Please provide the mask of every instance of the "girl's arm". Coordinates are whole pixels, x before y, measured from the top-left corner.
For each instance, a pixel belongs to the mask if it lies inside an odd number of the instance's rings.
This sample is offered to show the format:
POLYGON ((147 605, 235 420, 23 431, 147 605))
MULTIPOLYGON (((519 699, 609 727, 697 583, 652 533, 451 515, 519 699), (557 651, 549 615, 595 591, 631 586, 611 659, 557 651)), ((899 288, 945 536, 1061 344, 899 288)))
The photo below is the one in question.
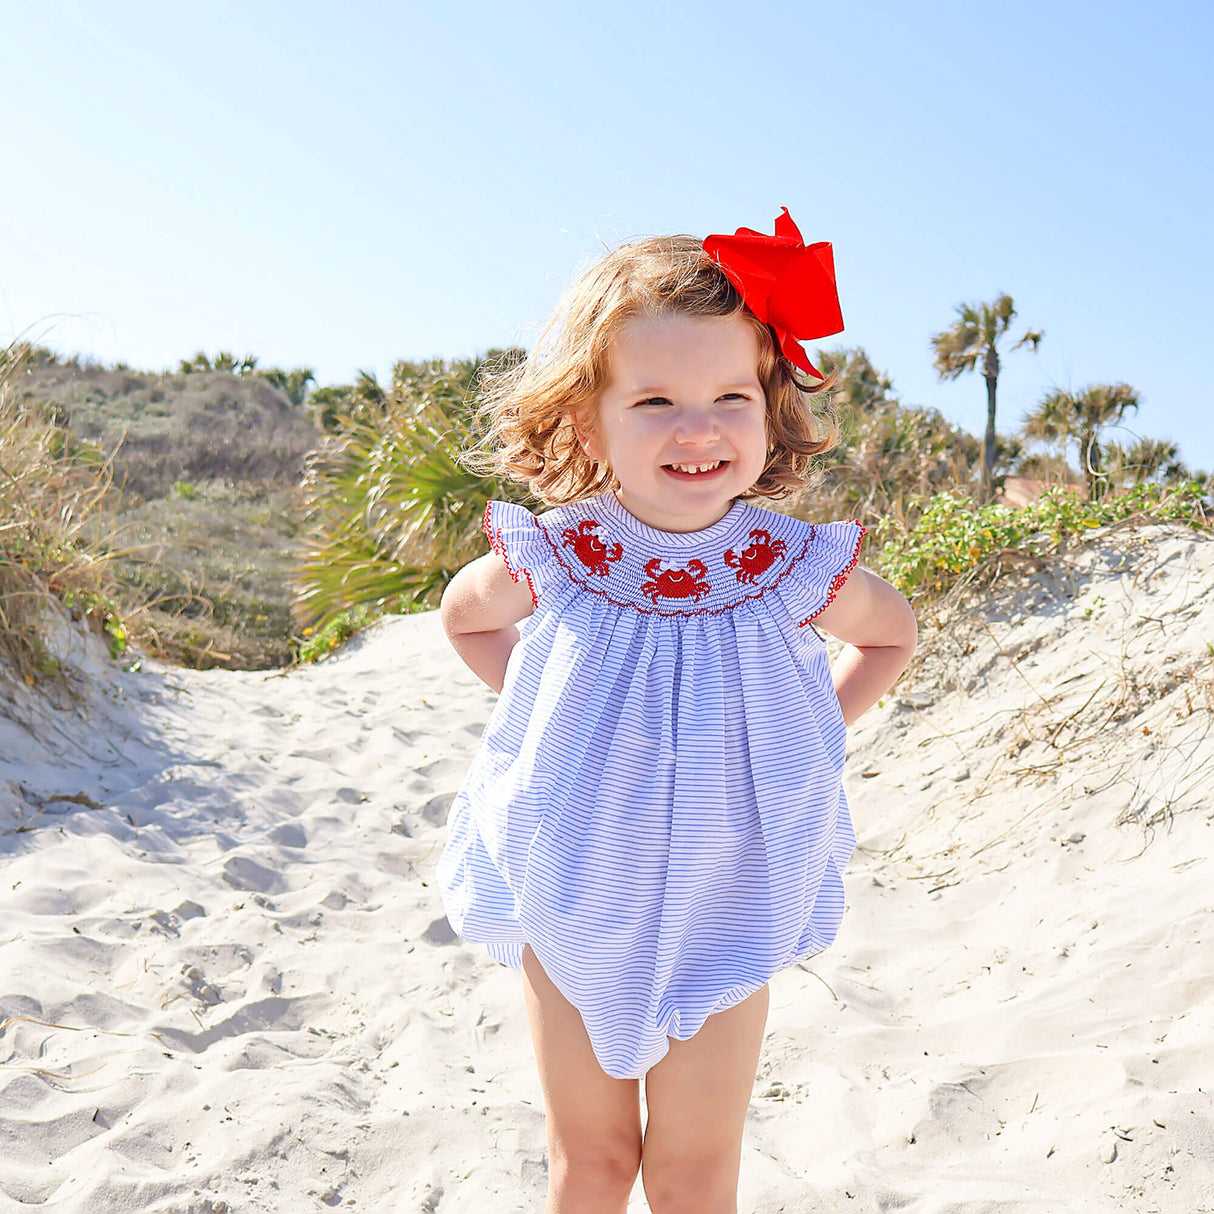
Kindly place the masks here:
POLYGON ((858 568, 851 573, 830 604, 815 617, 812 622, 847 644, 842 653, 832 665, 832 676, 845 721, 849 726, 884 694, 908 665, 915 650, 917 631, 915 616, 906 599, 886 581, 864 569, 858 568))
POLYGON ((496 691, 501 692, 509 655, 518 638, 516 624, 532 613, 533 603, 526 579, 515 584, 502 557, 491 553, 473 561, 459 570, 446 587, 441 601, 440 616, 447 635, 460 657, 475 674, 496 691))

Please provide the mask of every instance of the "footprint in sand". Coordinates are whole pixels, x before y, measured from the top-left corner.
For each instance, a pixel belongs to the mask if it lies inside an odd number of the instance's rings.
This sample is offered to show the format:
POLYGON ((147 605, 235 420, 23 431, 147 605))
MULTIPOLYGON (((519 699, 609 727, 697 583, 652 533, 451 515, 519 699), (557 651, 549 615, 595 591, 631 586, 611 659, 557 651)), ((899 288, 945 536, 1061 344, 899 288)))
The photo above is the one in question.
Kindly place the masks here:
POLYGON ((224 863, 223 879, 235 889, 266 894, 283 892, 286 887, 279 874, 247 856, 233 856, 224 863))

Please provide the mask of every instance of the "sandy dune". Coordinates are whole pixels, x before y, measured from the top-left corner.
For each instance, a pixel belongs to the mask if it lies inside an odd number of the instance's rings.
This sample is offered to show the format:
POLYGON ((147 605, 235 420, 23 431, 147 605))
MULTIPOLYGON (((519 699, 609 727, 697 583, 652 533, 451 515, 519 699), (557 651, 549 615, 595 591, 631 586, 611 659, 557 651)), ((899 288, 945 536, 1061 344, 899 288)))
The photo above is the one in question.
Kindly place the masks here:
MULTIPOLYGON (((79 707, 56 710, 11 689, 0 694, 0 1211, 88 1212, 539 1211, 545 1186, 543 1112, 515 975, 452 937, 432 882, 447 808, 493 701, 446 647, 435 614, 388 620, 329 661, 282 675, 116 668, 72 631, 60 640, 86 687, 79 707)), ((850 788, 859 837, 842 936, 829 953, 778 977, 744 1153, 741 1209, 749 1211, 1214 1212, 1214 543, 1162 529, 1114 534, 1071 561, 1008 586, 946 633, 924 622, 925 655, 918 673, 852 731, 850 788)), ((629 1211, 647 1209, 638 1184, 629 1211)))

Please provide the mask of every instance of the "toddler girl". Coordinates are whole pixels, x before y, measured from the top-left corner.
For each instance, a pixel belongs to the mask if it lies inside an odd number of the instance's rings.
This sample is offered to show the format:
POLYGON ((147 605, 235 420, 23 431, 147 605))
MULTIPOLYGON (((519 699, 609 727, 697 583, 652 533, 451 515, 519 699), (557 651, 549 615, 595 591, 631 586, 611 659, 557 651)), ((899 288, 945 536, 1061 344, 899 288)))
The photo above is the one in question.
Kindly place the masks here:
POLYGON ((805 485, 812 456, 831 446, 830 428, 811 411, 810 395, 822 385, 798 342, 841 330, 830 245, 805 246, 785 208, 771 237, 742 228, 733 236, 653 238, 624 243, 576 282, 528 359, 491 388, 486 408, 492 434, 479 460, 522 481, 551 508, 536 516, 516 504, 489 502, 484 525, 492 551, 457 572, 442 598, 443 625, 462 660, 501 695, 452 810, 438 878, 448 916, 458 933, 520 970, 547 1112, 550 1167, 549 1212, 623 1212, 638 1169, 654 1214, 734 1212, 742 1132, 764 1032, 770 976, 822 950, 834 939, 843 910, 841 873, 855 842, 841 783, 846 727, 891 686, 913 654, 916 623, 906 601, 884 581, 856 565, 864 529, 856 521, 813 525, 750 504, 749 497, 781 497, 805 485), (847 644, 832 671, 818 626, 847 644), (647 1119, 642 1132, 638 1081, 644 1077, 647 1119))

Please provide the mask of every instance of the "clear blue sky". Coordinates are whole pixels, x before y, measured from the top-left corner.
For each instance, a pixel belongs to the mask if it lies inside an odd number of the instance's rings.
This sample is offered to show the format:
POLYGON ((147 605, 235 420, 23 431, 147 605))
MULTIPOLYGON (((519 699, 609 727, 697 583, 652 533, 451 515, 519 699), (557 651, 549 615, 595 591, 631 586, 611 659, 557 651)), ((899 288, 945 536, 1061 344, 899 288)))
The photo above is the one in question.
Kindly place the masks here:
POLYGON ((321 3, 20 0, 4 6, 0 154, 0 338, 22 335, 106 361, 162 369, 200 349, 255 353, 266 364, 314 366, 322 382, 347 381, 364 366, 386 377, 395 358, 463 355, 530 339, 573 270, 624 235, 766 227, 786 204, 808 240, 833 240, 849 345, 863 345, 906 403, 931 405, 978 433, 986 414, 981 378, 939 385, 931 368, 930 335, 952 322, 956 304, 1012 293, 1023 326, 1047 331, 1039 353, 1009 353, 1001 382, 1000 429, 1010 430, 1047 389, 1126 380, 1144 401, 1132 431, 1177 440, 1189 465, 1214 469, 1214 402, 1205 365, 1214 315, 1212 7, 1189 0, 1022 3, 637 3, 321 3))

